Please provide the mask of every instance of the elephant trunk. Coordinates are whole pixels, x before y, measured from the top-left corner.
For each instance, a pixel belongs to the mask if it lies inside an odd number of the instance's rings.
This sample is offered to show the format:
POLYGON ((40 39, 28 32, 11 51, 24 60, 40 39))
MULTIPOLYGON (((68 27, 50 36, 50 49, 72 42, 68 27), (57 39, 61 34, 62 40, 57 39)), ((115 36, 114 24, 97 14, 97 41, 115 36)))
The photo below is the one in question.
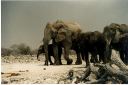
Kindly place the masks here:
POLYGON ((40 61, 39 56, 39 51, 37 54, 37 60, 40 61))
POLYGON ((45 63, 48 67, 48 62, 49 58, 48 57, 48 44, 44 44, 45 57, 45 63))
POLYGON ((106 46, 104 54, 105 56, 105 63, 109 62, 111 59, 111 39, 106 39, 105 42, 106 40, 106 44, 105 48, 106 46))

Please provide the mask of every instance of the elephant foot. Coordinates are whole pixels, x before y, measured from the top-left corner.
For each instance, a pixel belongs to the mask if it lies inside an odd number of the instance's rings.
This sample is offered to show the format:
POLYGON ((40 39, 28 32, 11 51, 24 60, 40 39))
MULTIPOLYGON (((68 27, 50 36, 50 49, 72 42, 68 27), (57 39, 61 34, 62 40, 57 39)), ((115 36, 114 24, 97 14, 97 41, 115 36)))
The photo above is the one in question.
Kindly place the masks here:
POLYGON ((54 63, 54 65, 61 65, 58 63, 54 63))
POLYGON ((50 65, 53 65, 53 63, 50 63, 50 65))
POLYGON ((79 65, 83 63, 82 62, 81 60, 77 60, 75 63, 75 65, 79 65))
POLYGON ((73 60, 71 59, 70 58, 67 62, 67 66, 68 65, 72 64, 73 60))
POLYGON ((62 62, 58 63, 54 63, 54 65, 62 65, 62 62))
POLYGON ((44 65, 48 66, 48 62, 44 62, 46 63, 44 65))
POLYGON ((60 62, 60 65, 62 65, 62 62, 60 62))
POLYGON ((45 63, 44 65, 47 66, 49 65, 45 63))
POLYGON ((54 65, 61 65, 63 64, 59 62, 55 62, 54 65))

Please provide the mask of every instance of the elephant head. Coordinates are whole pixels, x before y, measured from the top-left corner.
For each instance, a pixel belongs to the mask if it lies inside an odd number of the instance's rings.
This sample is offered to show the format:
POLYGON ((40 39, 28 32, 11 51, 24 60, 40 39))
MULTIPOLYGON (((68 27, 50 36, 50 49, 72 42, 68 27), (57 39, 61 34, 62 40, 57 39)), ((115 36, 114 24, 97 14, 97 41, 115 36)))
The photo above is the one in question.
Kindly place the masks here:
POLYGON ((113 23, 111 24, 110 25, 105 27, 103 32, 104 36, 104 37, 109 45, 111 42, 116 43, 118 43, 121 35, 125 33, 128 33, 128 26, 124 24, 118 25, 120 24, 113 23))
POLYGON ((57 28, 56 30, 50 22, 48 22, 44 30, 44 38, 43 39, 44 43, 47 42, 45 43, 49 43, 50 40, 56 36, 57 28))

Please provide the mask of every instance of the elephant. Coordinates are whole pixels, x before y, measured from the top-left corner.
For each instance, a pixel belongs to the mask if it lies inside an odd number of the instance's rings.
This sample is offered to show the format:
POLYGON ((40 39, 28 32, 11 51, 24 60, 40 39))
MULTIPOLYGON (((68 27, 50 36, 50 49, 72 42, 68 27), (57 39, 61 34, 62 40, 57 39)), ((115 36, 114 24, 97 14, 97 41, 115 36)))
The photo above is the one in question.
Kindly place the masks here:
MULTIPOLYGON (((53 51, 53 44, 49 44, 48 47, 48 58, 51 66, 52 64, 53 66, 53 63, 51 59, 51 56, 53 56, 55 60, 55 57, 53 51)), ((37 56, 37 60, 39 60, 40 62, 39 56, 40 54, 45 53, 44 46, 45 45, 40 45, 38 49, 37 56)), ((62 64, 61 60, 62 50, 61 46, 58 46, 58 53, 60 64, 62 64)), ((46 62, 45 60, 45 64, 46 66, 46 62)))
MULTIPOLYGON (((71 58, 70 60, 69 57, 69 52, 73 44, 72 42, 76 39, 77 39, 78 34, 81 32, 80 25, 78 23, 74 22, 70 22, 58 21, 55 25, 54 23, 54 27, 58 29, 59 29, 56 36, 55 41, 55 42, 59 43, 57 42, 62 42, 64 49, 64 57, 67 61, 71 61, 72 62, 71 58)), ((76 52, 78 55, 77 54, 77 59, 75 63, 76 65, 77 63, 77 65, 82 63, 82 61, 80 57, 80 55, 77 49, 76 52)), ((66 64, 72 64, 70 63, 66 62, 68 63, 66 64)))
POLYGON ((104 39, 103 34, 97 31, 93 31, 95 32, 90 32, 80 33, 78 36, 77 40, 76 40, 78 45, 80 49, 80 52, 82 56, 82 59, 86 61, 86 66, 88 66, 90 61, 89 60, 89 53, 91 53, 91 61, 95 63, 98 62, 97 57, 98 54, 99 56, 99 63, 101 60, 105 63, 106 63, 106 59, 104 55, 105 47, 106 43, 104 39))
POLYGON ((121 46, 121 52, 123 52, 122 57, 121 57, 124 62, 124 63, 128 65, 128 33, 127 33, 122 37, 121 37, 119 41, 120 41, 120 46, 121 44, 120 48, 121 46))
POLYGON ((124 33, 126 34, 123 34, 121 38, 120 38, 118 43, 111 43, 111 48, 117 51, 119 51, 120 57, 122 61, 126 64, 128 64, 128 33, 124 33))
MULTIPOLYGON (((73 60, 69 58, 69 50, 71 49, 72 43, 72 39, 76 39, 77 36, 80 31, 81 33, 80 25, 76 23, 72 22, 68 22, 60 20, 57 20, 57 21, 51 24, 52 23, 47 23, 47 24, 44 30, 44 36, 43 40, 45 53, 46 63, 47 66, 48 64, 48 49, 47 51, 48 47, 48 44, 51 39, 53 42, 53 47, 54 51, 53 49, 54 52, 53 52, 55 56, 55 60, 54 64, 59 65, 60 65, 60 63, 58 55, 58 43, 61 42, 62 42, 62 44, 64 48, 64 57, 67 62, 68 65, 72 64, 73 60)), ((80 61, 78 60, 75 62, 80 61)), ((80 58, 76 58, 78 59, 80 58)))
POLYGON ((103 32, 104 37, 107 44, 106 45, 106 49, 105 54, 106 56, 108 61, 107 62, 111 61, 111 46, 110 48, 111 45, 109 44, 114 43, 118 43, 119 41, 119 40, 123 34, 128 33, 128 25, 124 24, 111 23, 109 26, 105 26, 103 32))

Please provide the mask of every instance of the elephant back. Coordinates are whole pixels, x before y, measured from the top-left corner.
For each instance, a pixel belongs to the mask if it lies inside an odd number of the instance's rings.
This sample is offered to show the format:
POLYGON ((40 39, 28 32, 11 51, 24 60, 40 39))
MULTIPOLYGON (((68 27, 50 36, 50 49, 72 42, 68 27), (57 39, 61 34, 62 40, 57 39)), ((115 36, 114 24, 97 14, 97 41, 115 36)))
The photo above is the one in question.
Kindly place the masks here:
POLYGON ((57 28, 59 32, 63 29, 63 30, 68 31, 70 31, 72 34, 71 38, 72 36, 72 39, 76 39, 78 35, 81 31, 81 28, 79 24, 75 22, 71 22, 59 20, 57 21, 53 24, 53 26, 56 30, 57 28))

